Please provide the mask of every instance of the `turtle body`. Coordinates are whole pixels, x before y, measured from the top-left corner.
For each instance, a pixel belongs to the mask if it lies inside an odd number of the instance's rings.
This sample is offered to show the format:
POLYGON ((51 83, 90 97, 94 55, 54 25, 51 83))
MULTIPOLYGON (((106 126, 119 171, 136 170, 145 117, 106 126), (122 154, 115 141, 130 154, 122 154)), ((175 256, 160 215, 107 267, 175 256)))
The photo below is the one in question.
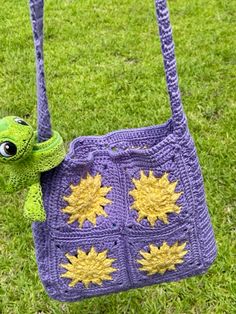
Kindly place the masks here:
POLYGON ((0 119, 0 170, 3 163, 7 173, 6 177, 0 174, 0 190, 11 193, 12 192, 18 191, 29 186, 29 190, 25 204, 24 211, 25 216, 32 221, 44 221, 46 217, 43 206, 41 185, 40 184, 40 175, 41 173, 52 169, 60 164, 63 160, 66 154, 62 138, 58 132, 53 131, 52 136, 49 140, 38 144, 37 138, 37 134, 29 124, 24 120, 15 116, 11 116, 0 119))

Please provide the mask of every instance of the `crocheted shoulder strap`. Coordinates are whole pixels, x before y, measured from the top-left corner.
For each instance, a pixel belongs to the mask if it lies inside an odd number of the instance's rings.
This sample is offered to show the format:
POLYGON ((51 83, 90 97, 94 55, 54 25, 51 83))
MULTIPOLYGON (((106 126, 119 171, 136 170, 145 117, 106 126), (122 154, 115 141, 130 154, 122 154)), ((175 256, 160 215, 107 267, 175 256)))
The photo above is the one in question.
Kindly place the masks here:
MULTIPOLYGON (((172 112, 172 117, 174 124, 174 131, 180 135, 185 130, 186 124, 186 119, 184 113, 180 94, 174 48, 174 44, 172 36, 172 32, 166 0, 155 0, 157 21, 158 21, 161 44, 167 85, 172 112)), ((39 141, 44 141, 51 137, 51 128, 50 115, 48 105, 44 72, 43 47, 43 20, 44 0, 29 0, 30 2, 31 19, 34 38, 34 42, 36 54, 37 84, 37 96, 38 100, 37 104, 38 120, 38 135, 39 141)))
POLYGON ((44 0, 30 0, 30 5, 31 21, 33 33, 35 50, 36 56, 36 69, 37 91, 37 106, 38 128, 38 138, 39 142, 45 141, 49 139, 52 135, 51 128, 51 122, 46 89, 44 70, 43 42, 43 32, 44 0))

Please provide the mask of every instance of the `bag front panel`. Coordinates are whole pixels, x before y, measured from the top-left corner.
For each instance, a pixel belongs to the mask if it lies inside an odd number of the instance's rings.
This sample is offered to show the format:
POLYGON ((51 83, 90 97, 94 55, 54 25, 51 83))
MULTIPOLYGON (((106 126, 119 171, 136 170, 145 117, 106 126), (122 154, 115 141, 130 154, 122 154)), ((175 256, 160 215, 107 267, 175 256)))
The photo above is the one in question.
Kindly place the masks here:
POLYGON ((94 149, 76 157, 78 153, 73 150, 74 158, 66 159, 60 167, 45 175, 44 196, 47 213, 47 223, 35 225, 34 229, 38 263, 46 265, 43 269, 39 269, 42 280, 49 294, 54 298, 65 301, 72 301, 90 297, 168 281, 173 281, 203 272, 210 265, 204 261, 206 250, 211 264, 215 254, 214 238, 205 202, 200 199, 200 205, 196 199, 196 191, 201 194, 203 189, 202 180, 194 147, 188 132, 181 144, 171 134, 150 146, 153 138, 149 128, 143 128, 143 137, 134 130, 130 137, 130 131, 118 132, 122 139, 119 142, 114 132, 114 138, 94 137, 83 138, 83 145, 94 149), (204 234, 205 230, 209 233, 207 250, 202 247, 200 232, 204 234), (40 228, 47 231, 44 241, 37 234, 40 228), (140 140, 136 140, 135 145, 131 142, 132 137, 140 140), (197 171, 191 171, 197 162, 197 171), (199 228, 199 214, 202 220, 199 228), (127 148, 127 142, 133 147, 127 148))

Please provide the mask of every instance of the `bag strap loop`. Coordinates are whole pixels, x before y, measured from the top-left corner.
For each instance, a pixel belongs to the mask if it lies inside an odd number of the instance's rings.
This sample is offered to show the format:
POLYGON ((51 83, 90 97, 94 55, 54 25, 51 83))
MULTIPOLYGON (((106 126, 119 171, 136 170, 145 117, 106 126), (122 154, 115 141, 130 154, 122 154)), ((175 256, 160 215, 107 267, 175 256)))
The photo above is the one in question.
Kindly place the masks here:
POLYGON ((37 120, 38 130, 38 138, 39 142, 45 141, 49 139, 52 135, 51 128, 51 122, 46 89, 44 70, 43 44, 43 32, 44 0, 30 0, 30 5, 31 21, 33 33, 35 50, 36 56, 36 69, 37 91, 37 114, 38 122, 37 120))
POLYGON ((177 68, 175 54, 175 48, 172 34, 172 30, 170 21, 169 12, 167 6, 167 0, 155 0, 156 14, 159 30, 164 66, 166 78, 167 87, 169 95, 172 113, 172 117, 174 124, 174 130, 177 134, 181 134, 185 130, 186 126, 186 119, 183 108, 180 92, 178 80, 177 68))
MULTIPOLYGON (((165 71, 167 87, 169 95, 172 113, 172 117, 174 124, 174 131, 178 134, 182 133, 186 126, 186 120, 181 100, 178 79, 172 32, 166 0, 155 0, 157 22, 158 22, 161 45, 165 71)), ((51 128, 50 115, 46 90, 44 70, 43 45, 43 22, 44 0, 30 0, 30 5, 31 19, 34 39, 34 43, 36 54, 37 85, 37 94, 38 132, 39 141, 44 141, 51 137, 51 128)))

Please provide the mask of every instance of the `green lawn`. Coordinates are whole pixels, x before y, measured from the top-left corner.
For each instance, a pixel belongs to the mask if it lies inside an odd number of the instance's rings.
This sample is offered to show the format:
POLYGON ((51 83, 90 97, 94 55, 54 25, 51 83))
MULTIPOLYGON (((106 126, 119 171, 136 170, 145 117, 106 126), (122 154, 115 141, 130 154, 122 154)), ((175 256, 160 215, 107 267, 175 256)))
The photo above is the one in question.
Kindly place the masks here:
MULTIPOLYGON (((218 258, 206 274, 180 281, 87 300, 71 304, 62 303, 49 299, 43 289, 38 276, 30 225, 22 217, 23 192, 10 196, 1 195, 0 210, 0 312, 4 314, 60 313, 85 314, 112 314, 133 313, 138 314, 183 313, 235 313, 236 300, 236 275, 235 271, 236 249, 235 217, 236 203, 236 131, 235 66, 236 62, 235 47, 235 1, 217 0, 170 0, 169 4, 176 46, 176 51, 182 96, 191 131, 194 137, 203 171, 208 203, 218 247, 218 258)), ((94 1, 46 0, 46 34, 45 53, 48 93, 53 114, 53 126, 60 131, 67 142, 79 135, 102 134, 120 128, 138 127, 161 123, 170 116, 163 69, 154 11, 153 1, 131 0, 100 0, 94 1)), ((36 110, 34 56, 27 0, 8 0, 1 3, 0 16, 0 117, 13 114, 26 118, 35 125, 36 110)))

